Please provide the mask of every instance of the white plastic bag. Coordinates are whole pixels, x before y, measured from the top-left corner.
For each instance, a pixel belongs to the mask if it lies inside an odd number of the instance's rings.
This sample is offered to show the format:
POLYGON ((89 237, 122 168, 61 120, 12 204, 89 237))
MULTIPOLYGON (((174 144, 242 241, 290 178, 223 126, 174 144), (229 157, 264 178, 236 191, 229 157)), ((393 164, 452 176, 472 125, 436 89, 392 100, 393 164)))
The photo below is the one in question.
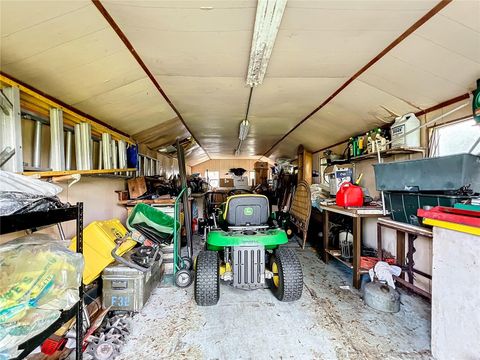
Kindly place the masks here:
POLYGON ((26 176, 0 170, 0 216, 4 216, 16 213, 18 211, 42 199, 56 196, 63 190, 60 186, 26 176))

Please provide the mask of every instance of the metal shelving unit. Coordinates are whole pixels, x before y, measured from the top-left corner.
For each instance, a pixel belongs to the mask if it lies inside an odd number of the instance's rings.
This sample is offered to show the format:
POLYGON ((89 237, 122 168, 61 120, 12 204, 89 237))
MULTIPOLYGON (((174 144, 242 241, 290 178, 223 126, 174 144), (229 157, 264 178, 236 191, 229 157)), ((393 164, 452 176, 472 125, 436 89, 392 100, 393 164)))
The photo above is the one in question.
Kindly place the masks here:
MULTIPOLYGON (((77 253, 83 254, 83 203, 79 202, 76 205, 61 209, 56 209, 47 211, 5 216, 0 217, 0 236, 8 233, 47 226, 67 221, 76 220, 76 245, 77 253)), ((83 282, 81 282, 78 290, 79 296, 79 300, 72 308, 62 311, 60 317, 46 329, 18 346, 22 353, 15 359, 23 359, 63 325, 73 317, 76 317, 76 360, 82 360, 83 326, 83 294, 84 296, 83 282)))

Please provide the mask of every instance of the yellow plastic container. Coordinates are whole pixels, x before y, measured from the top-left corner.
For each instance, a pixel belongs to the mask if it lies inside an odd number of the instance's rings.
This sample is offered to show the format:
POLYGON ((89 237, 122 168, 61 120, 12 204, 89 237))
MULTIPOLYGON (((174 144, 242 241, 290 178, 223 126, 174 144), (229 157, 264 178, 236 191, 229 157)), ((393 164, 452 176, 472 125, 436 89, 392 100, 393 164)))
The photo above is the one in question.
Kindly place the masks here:
MULTIPOLYGON (((83 283, 88 284, 95 280, 110 263, 114 262, 114 258, 111 256, 111 252, 116 246, 115 240, 123 238, 127 232, 127 230, 118 219, 113 219, 104 221, 94 221, 84 228, 83 235, 83 252, 85 263, 83 278, 83 283)), ((132 239, 128 239, 117 249, 117 254, 121 256, 135 246, 136 242, 132 239)), ((72 239, 69 247, 71 251, 76 251, 76 237, 72 239)))

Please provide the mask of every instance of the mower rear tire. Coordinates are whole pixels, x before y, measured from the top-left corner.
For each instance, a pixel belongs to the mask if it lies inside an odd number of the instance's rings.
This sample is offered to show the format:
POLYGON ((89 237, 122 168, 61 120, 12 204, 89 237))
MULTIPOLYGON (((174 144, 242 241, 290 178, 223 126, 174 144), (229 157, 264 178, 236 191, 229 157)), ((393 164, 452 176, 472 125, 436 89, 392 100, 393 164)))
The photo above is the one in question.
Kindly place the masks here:
POLYGON ((274 277, 269 281, 271 290, 277 299, 284 302, 296 301, 301 298, 303 287, 303 274, 300 262, 299 262, 298 258, 293 250, 286 248, 277 248, 271 258, 270 264, 272 272, 274 273, 274 277))
POLYGON ((205 250, 199 253, 196 260, 196 267, 194 291, 195 300, 199 306, 209 306, 217 304, 220 295, 219 272, 219 258, 217 252, 205 250))

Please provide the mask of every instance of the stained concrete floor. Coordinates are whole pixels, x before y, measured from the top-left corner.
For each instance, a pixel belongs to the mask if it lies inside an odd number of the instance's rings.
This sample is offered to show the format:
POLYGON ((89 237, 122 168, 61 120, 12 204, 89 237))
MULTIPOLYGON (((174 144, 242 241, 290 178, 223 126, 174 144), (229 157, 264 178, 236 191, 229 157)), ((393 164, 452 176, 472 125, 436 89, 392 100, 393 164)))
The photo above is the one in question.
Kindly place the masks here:
POLYGON ((164 286, 156 288, 143 310, 132 319, 131 336, 122 351, 121 359, 270 359, 431 359, 430 346, 430 305, 420 297, 402 292, 400 313, 387 314, 376 311, 363 304, 359 292, 350 286, 351 276, 346 268, 335 261, 325 265, 312 248, 301 249, 294 242, 288 247, 294 247, 301 261, 304 273, 304 286, 302 298, 297 302, 283 303, 276 300, 269 290, 244 291, 222 284, 220 300, 216 306, 198 307, 193 298, 193 285, 186 289, 164 286))

